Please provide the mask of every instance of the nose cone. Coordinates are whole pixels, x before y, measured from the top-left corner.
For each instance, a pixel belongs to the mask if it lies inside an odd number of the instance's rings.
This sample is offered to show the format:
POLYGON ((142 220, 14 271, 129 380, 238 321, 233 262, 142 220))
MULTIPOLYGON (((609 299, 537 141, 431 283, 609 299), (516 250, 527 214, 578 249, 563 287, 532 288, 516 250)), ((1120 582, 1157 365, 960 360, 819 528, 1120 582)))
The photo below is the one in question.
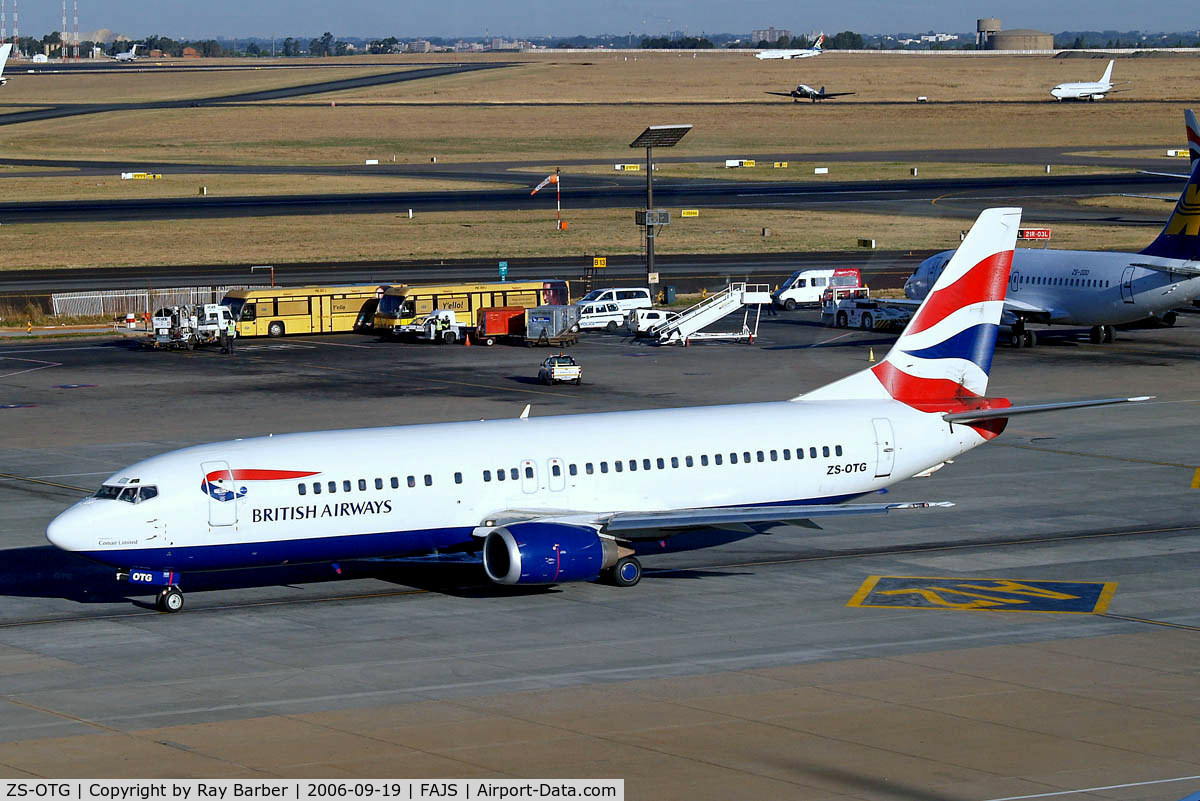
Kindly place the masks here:
POLYGON ((91 533, 88 527, 83 510, 75 506, 58 515, 48 526, 46 532, 46 538, 53 545, 65 551, 76 551, 85 549, 91 533))

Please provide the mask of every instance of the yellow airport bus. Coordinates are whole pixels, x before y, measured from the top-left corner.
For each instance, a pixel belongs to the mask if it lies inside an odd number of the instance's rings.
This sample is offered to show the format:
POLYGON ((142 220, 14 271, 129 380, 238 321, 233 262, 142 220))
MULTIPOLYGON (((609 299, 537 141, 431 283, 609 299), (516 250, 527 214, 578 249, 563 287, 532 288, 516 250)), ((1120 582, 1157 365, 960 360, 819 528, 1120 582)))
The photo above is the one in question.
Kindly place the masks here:
POLYGON ((354 330, 365 305, 372 304, 388 289, 387 285, 360 285, 356 286, 309 286, 286 288, 248 289, 230 290, 220 303, 231 308, 233 318, 237 321, 237 333, 239 337, 267 336, 278 337, 287 334, 301 334, 347 332, 354 330))
POLYGON ((478 284, 456 284, 425 286, 398 285, 389 287, 380 299, 374 318, 374 327, 377 331, 397 333, 438 309, 453 309, 459 325, 470 326, 475 324, 477 313, 480 308, 510 306, 530 308, 542 305, 567 305, 570 301, 569 284, 565 280, 550 280, 478 284))

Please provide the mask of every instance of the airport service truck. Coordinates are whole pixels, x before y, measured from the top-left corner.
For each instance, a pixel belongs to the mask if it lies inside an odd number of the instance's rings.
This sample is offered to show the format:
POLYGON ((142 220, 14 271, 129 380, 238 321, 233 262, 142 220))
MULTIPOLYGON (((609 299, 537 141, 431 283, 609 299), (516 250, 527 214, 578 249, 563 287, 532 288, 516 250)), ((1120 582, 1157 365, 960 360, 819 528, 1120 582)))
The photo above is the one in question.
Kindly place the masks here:
POLYGON ((147 345, 154 349, 181 349, 192 350, 199 346, 218 344, 223 330, 227 330, 232 319, 230 308, 219 304, 168 306, 156 311, 152 317, 152 326, 147 345))

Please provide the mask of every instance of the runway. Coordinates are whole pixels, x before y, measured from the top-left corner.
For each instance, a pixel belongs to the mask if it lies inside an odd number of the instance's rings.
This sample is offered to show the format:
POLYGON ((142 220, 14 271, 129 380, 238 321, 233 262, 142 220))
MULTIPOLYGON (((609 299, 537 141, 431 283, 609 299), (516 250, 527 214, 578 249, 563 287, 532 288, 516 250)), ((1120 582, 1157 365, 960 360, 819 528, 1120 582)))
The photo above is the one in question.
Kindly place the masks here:
POLYGON ((1184 314, 1176 328, 1123 333, 1110 347, 1060 339, 1034 350, 997 349, 990 391, 1019 403, 1149 393, 1158 398, 1146 405, 1023 418, 1000 437, 933 475, 898 485, 889 500, 951 500, 956 507, 826 523, 820 531, 789 528, 719 548, 646 560, 647 578, 631 590, 584 584, 517 593, 486 584, 468 567, 345 565, 342 579, 322 565, 185 578, 189 607, 179 616, 154 615, 110 579, 108 570, 56 552, 41 538, 46 521, 112 471, 147 455, 201 441, 318 428, 515 416, 529 402, 534 415, 780 399, 845 375, 888 346, 889 335, 820 328, 806 312, 764 318, 759 342, 669 349, 598 334, 574 349, 590 377, 582 387, 543 387, 532 380, 541 351, 407 346, 347 335, 244 341, 235 355, 146 353, 106 340, 0 346, 0 417, 9 433, 0 449, 3 472, 49 482, 0 481, 0 723, 0 776, 119 775, 260 776, 622 776, 630 798, 995 799, 1124 784, 1104 795, 1121 801, 1182 796, 1200 786, 1174 780, 1200 774, 1195 742, 1200 732, 1196 498, 1199 317, 1184 314), (944 582, 1035 581, 1116 582, 1111 601, 1099 615, 847 606, 872 576, 944 577, 944 582))
MULTIPOLYGON (((1135 174, 947 179, 813 183, 661 180, 655 183, 655 202, 662 207, 678 206, 844 210, 971 217, 987 206, 1019 202, 1041 223, 1072 222, 1161 225, 1164 215, 1065 206, 1062 201, 1101 194, 1157 194, 1178 191, 1179 179, 1135 174), (933 201, 952 196, 954 203, 938 207, 933 201)), ((192 196, 176 198, 56 201, 24 201, 0 203, 0 221, 11 224, 28 223, 185 219, 326 214, 391 213, 453 211, 517 211, 544 207, 544 202, 534 201, 526 188, 461 191, 274 195, 268 196, 192 196)), ((605 181, 605 185, 579 185, 562 189, 563 202, 574 208, 635 208, 644 206, 645 187, 605 181)))

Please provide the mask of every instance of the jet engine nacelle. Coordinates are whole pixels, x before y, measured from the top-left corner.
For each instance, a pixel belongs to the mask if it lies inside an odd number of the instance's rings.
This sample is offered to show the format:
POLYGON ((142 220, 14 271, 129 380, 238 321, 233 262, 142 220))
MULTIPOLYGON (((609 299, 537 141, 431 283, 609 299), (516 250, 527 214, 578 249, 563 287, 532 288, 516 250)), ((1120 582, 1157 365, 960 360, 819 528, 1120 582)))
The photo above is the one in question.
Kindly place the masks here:
POLYGON ((595 580, 602 570, 614 566, 619 558, 616 542, 601 537, 590 527, 555 523, 527 522, 492 529, 486 536, 483 547, 483 560, 485 572, 492 581, 505 585, 531 585, 595 580))

